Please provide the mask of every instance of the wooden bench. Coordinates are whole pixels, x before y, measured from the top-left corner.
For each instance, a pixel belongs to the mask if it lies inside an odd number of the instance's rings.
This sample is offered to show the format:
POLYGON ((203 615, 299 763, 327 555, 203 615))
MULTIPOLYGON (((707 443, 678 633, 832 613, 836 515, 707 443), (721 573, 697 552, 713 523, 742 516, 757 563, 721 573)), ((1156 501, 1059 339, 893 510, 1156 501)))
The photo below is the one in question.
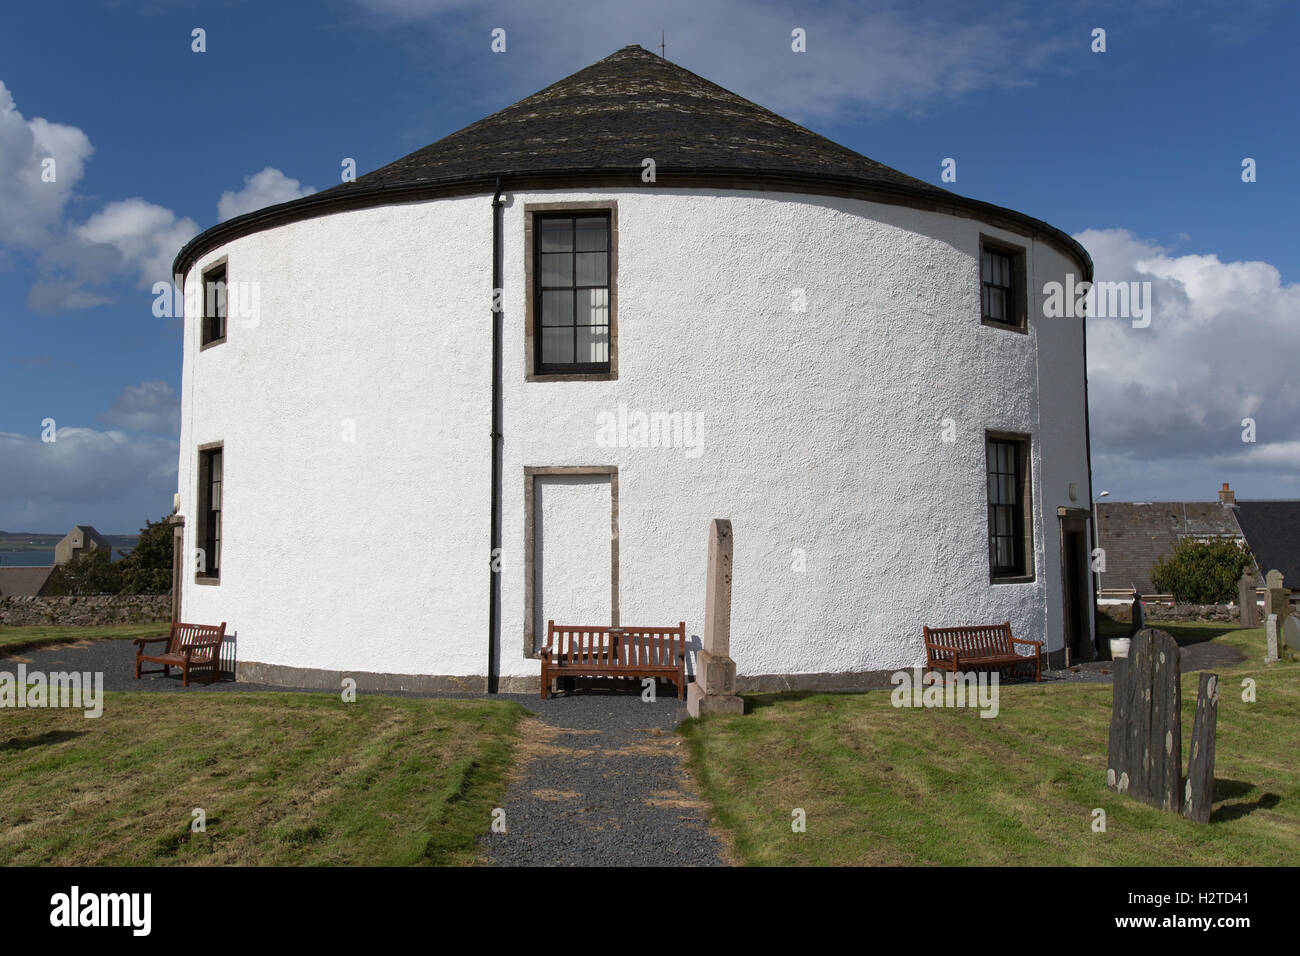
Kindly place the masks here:
POLYGON ((226 623, 222 622, 221 626, 201 625, 173 622, 169 635, 149 638, 137 638, 132 641, 137 646, 135 673, 136 680, 141 677, 141 663, 146 662, 162 664, 164 676, 169 676, 171 666, 181 667, 183 674, 183 686, 188 687, 191 668, 208 668, 211 673, 206 683, 212 683, 219 675, 221 646, 223 642, 226 623), (145 653, 146 644, 167 642, 163 651, 150 654, 145 653))
POLYGON ((541 699, 550 697, 552 680, 562 677, 646 677, 670 680, 676 684, 679 699, 685 698, 686 678, 685 670, 686 652, 685 621, 674 627, 623 627, 572 625, 559 625, 549 620, 545 645, 541 651, 541 699))
POLYGON ((1020 664, 1033 664, 1035 669, 1035 681, 1041 681, 1041 658, 1042 642, 1013 638, 1009 621, 996 625, 937 628, 923 627, 927 658, 927 670, 947 670, 956 673, 960 671, 1001 667, 1011 668, 1020 664), (1016 654, 1016 645, 1027 645, 1034 650, 1033 656, 1016 654))

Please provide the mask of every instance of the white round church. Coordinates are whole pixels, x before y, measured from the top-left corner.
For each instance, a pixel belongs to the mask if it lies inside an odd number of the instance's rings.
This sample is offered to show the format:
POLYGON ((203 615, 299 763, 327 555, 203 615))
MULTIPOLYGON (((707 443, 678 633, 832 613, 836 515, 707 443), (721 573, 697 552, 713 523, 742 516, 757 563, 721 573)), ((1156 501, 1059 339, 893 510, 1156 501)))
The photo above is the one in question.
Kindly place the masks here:
POLYGON ((335 688, 349 675, 363 688, 536 691, 546 623, 687 626, 688 639, 702 633, 710 520, 731 519, 735 543, 730 642, 742 689, 859 686, 925 660, 921 627, 1010 622, 1016 637, 1043 641, 1054 659, 1091 656, 1090 475, 1083 320, 1042 317, 1045 283, 1092 279, 1089 255, 1069 236, 1033 217, 954 194, 887 168, 634 46, 357 181, 221 223, 188 243, 175 262, 187 292, 178 518, 193 566, 180 575, 180 619, 228 625, 239 680, 335 688))

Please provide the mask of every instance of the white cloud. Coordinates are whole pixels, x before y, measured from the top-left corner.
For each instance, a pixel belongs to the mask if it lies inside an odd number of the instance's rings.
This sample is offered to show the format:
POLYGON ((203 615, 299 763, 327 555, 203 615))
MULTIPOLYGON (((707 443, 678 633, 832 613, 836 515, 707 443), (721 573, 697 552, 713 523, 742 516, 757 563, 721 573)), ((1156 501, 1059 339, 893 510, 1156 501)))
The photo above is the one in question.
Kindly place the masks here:
POLYGON ((137 273, 139 286, 148 287, 157 282, 172 279, 171 264, 181 246, 200 231, 198 225, 189 218, 179 218, 170 210, 137 197, 113 202, 82 224, 73 228, 73 235, 87 245, 109 245, 120 254, 119 269, 137 273))
POLYGON ((86 134, 78 128, 50 122, 42 118, 26 119, 17 109, 12 94, 0 80, 0 211, 0 243, 27 248, 41 248, 59 231, 65 206, 83 175, 86 162, 94 151, 86 134), (45 182, 43 162, 53 158, 53 182, 45 182))
POLYGON ((983 11, 954 2, 917 17, 914 6, 903 3, 864 6, 806 5, 794 10, 763 8, 745 0, 722 0, 704 5, 695 0, 661 0, 656 4, 628 4, 619 0, 564 0, 512 8, 508 17, 489 21, 475 5, 459 0, 354 0, 367 14, 367 22, 405 27, 423 22, 433 26, 447 45, 489 44, 489 26, 507 29, 507 53, 494 68, 504 71, 528 70, 526 78, 514 73, 518 85, 552 82, 632 42, 658 53, 661 31, 666 26, 667 59, 778 112, 796 117, 837 117, 863 110, 918 110, 932 102, 981 90, 1027 84, 1032 73, 1048 68, 1056 55, 1080 43, 1074 24, 1048 25, 1040 14, 1031 22, 1000 9, 983 11), (806 30, 807 53, 793 53, 791 32, 796 27, 806 30), (526 50, 522 57, 510 57, 510 50, 526 50))
POLYGON ((218 202, 218 221, 224 221, 249 212, 311 194, 317 190, 310 186, 303 187, 298 180, 290 178, 278 169, 269 166, 252 175, 244 177, 245 187, 237 192, 224 191, 218 202))
POLYGON ((130 432, 142 432, 178 434, 180 426, 180 404, 178 396, 167 382, 161 380, 126 386, 114 400, 110 408, 99 416, 100 421, 110 426, 130 432))
POLYGON ((0 529, 54 532, 79 523, 92 524, 107 533, 129 533, 142 526, 145 518, 156 519, 170 510, 177 479, 178 442, 169 438, 129 436, 122 432, 69 427, 58 429, 56 442, 43 443, 38 435, 23 435, 0 432, 0 529))
POLYGON ((1181 496, 1210 501, 1219 482, 1258 479, 1267 486, 1300 468, 1300 380, 1296 359, 1300 351, 1300 284, 1283 284, 1278 269, 1266 262, 1223 262, 1214 254, 1171 255, 1168 249, 1140 239, 1123 229, 1088 230, 1075 236, 1094 256, 1097 280, 1151 281, 1154 303, 1150 328, 1134 328, 1127 319, 1093 319, 1088 322, 1089 374, 1094 463, 1100 490, 1106 482, 1178 489, 1181 496), (1256 443, 1242 442, 1243 420, 1256 420, 1256 443))

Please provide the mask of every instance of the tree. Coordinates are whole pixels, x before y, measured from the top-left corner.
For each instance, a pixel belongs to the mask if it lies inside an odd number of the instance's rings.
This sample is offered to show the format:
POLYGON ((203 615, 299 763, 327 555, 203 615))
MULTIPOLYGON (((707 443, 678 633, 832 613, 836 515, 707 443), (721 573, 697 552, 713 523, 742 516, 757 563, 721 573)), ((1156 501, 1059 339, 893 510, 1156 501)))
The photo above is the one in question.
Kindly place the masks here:
POLYGON ((1246 568, 1253 564, 1253 558, 1245 545, 1225 537, 1204 541, 1183 538, 1176 546, 1172 554, 1156 562, 1151 569, 1151 581, 1158 592, 1172 594, 1177 602, 1199 604, 1227 603, 1235 599, 1237 592, 1237 583, 1246 568))
POLYGON ((129 554, 116 564, 120 567, 120 594, 160 594, 169 592, 172 586, 173 552, 174 543, 173 530, 166 516, 157 522, 146 521, 146 526, 140 530, 139 540, 129 554))
POLYGON ((121 586, 119 563, 109 561, 109 549, 101 548, 83 552, 61 565, 56 566, 48 579, 44 590, 45 594, 60 596, 74 595, 81 596, 119 593, 121 586))

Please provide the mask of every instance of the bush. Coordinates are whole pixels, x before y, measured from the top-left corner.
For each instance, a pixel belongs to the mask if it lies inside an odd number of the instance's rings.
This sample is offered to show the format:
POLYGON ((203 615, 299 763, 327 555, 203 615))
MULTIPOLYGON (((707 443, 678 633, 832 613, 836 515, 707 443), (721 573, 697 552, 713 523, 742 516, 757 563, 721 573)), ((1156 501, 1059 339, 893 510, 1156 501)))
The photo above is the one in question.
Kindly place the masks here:
POLYGON ((1237 598, 1237 584, 1244 571, 1253 564, 1252 556, 1246 546, 1227 538, 1208 541, 1181 540, 1171 555, 1157 562, 1151 567, 1151 581, 1157 592, 1173 594, 1175 602, 1197 604, 1229 603, 1237 598))
POLYGON ((156 522, 146 521, 146 527, 141 529, 138 544, 120 561, 109 562, 107 549, 86 552, 66 563, 55 568, 48 581, 45 593, 58 596, 77 596, 107 594, 165 594, 172 589, 172 572, 173 532, 167 516, 156 522))

